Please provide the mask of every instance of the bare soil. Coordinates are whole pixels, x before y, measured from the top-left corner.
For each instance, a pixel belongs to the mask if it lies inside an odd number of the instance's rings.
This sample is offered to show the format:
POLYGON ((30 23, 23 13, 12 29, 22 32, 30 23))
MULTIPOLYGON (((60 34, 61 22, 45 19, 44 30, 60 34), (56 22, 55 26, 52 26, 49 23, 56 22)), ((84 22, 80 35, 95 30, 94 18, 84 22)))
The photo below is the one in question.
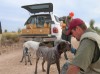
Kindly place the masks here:
MULTIPOLYGON (((0 74, 34 74, 35 68, 35 64, 36 60, 34 54, 31 59, 32 59, 32 64, 31 66, 28 62, 26 66, 24 60, 21 64, 20 61, 22 57, 22 45, 20 42, 19 44, 12 46, 14 47, 8 47, 10 46, 6 47, 0 47, 0 54, 1 52, 0 59, 0 74)), ((58 74, 58 72, 55 64, 53 64, 52 66, 51 64, 50 73, 51 74, 58 74)), ((41 62, 42 64, 42 59, 40 59, 38 65, 38 74, 46 74, 46 72, 42 72, 42 67, 41 62)), ((66 61, 63 55, 63 53, 60 60, 60 63, 61 69, 63 65, 66 61)), ((77 48, 78 44, 78 43, 73 37, 72 39, 72 43, 75 48, 77 48)), ((71 61, 73 58, 73 54, 72 54, 69 52, 67 52, 69 60, 71 61)), ((46 62, 45 64, 45 70, 46 68, 46 62)))

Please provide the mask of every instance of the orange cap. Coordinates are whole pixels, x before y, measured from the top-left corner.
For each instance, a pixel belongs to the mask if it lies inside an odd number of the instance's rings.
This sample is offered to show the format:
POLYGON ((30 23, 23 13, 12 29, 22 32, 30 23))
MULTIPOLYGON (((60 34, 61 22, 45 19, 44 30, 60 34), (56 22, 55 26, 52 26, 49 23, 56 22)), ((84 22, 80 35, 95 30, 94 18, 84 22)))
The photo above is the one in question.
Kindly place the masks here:
POLYGON ((69 15, 71 18, 75 15, 74 14, 73 12, 70 12, 69 15))

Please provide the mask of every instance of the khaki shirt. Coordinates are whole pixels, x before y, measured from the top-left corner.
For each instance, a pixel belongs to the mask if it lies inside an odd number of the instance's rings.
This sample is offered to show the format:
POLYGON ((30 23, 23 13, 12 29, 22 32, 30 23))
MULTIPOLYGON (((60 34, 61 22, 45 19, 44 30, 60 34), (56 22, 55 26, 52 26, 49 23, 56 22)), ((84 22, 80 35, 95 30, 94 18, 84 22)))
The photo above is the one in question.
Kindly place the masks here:
POLYGON ((72 64, 77 66, 81 68, 81 70, 80 74, 100 74, 100 58, 96 63, 92 64, 91 64, 93 56, 94 56, 95 44, 95 42, 93 40, 89 39, 85 39, 83 40, 82 40, 77 50, 75 57, 72 62, 72 64))

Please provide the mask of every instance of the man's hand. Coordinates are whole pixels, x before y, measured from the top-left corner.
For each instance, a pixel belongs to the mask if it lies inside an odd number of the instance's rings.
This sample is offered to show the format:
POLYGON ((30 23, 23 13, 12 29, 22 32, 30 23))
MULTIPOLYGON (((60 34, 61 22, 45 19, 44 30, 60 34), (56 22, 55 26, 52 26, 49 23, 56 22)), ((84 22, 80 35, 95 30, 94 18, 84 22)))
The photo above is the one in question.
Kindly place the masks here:
POLYGON ((80 72, 80 68, 76 66, 72 65, 71 64, 68 68, 67 73, 65 74, 78 74, 80 72))

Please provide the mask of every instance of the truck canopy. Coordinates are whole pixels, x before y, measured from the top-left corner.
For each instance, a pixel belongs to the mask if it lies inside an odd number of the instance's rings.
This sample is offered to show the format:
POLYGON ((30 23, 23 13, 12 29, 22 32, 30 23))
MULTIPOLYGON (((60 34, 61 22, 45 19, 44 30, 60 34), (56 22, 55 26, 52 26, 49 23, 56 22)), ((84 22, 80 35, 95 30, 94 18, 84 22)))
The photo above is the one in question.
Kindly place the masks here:
POLYGON ((27 5, 21 7, 27 10, 31 13, 35 13, 33 14, 37 13, 42 12, 53 12, 53 4, 51 3, 42 3, 44 4, 39 4, 27 5))

